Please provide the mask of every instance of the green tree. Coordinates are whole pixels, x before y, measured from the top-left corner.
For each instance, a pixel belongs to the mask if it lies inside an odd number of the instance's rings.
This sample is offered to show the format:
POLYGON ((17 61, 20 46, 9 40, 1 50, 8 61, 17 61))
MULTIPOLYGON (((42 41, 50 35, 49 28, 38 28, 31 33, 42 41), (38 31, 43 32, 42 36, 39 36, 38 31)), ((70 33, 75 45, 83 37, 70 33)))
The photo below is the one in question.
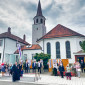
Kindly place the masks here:
POLYGON ((85 41, 82 41, 80 44, 80 45, 84 52, 85 52, 85 41))
POLYGON ((49 54, 39 53, 40 54, 36 53, 35 57, 34 55, 34 60, 35 58, 37 62, 38 61, 41 59, 43 60, 44 69, 47 69, 48 67, 47 63, 50 58, 50 55, 49 54))

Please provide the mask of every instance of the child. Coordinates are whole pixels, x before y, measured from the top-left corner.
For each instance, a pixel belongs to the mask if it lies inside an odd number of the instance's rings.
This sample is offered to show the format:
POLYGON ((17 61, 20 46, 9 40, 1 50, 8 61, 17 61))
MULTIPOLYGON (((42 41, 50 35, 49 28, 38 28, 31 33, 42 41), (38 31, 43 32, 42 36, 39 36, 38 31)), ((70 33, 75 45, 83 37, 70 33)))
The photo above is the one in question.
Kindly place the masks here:
POLYGON ((67 81, 69 77, 69 80, 71 80, 71 68, 69 67, 69 63, 66 68, 66 71, 67 81))

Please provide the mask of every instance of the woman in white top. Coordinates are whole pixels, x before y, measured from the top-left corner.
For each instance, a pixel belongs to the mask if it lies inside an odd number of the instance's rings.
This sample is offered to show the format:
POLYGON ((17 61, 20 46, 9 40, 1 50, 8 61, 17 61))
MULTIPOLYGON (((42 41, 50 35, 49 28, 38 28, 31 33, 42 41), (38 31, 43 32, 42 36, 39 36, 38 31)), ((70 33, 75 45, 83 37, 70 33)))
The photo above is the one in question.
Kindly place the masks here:
POLYGON ((77 75, 80 79, 81 68, 80 67, 80 63, 78 62, 76 62, 76 69, 77 75))
POLYGON ((54 75, 57 76, 57 63, 54 63, 53 66, 54 75))

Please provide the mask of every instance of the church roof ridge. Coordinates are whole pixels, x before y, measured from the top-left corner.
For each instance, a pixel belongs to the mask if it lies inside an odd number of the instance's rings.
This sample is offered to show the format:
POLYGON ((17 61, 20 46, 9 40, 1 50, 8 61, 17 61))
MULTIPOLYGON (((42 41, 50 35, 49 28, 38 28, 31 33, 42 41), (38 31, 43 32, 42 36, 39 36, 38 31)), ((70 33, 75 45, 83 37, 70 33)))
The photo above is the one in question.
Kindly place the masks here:
POLYGON ((56 26, 45 35, 38 40, 38 41, 42 39, 55 38, 64 37, 77 36, 85 37, 85 36, 81 34, 70 29, 60 24, 59 24, 56 26))

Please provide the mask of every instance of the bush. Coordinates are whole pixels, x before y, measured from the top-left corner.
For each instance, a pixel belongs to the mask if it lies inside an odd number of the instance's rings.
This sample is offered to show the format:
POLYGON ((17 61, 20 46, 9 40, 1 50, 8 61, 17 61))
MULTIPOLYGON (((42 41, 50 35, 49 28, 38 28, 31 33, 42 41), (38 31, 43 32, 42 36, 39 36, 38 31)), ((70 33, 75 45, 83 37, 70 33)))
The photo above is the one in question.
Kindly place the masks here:
POLYGON ((49 54, 39 53, 40 54, 36 53, 35 57, 34 55, 34 60, 35 58, 37 62, 38 61, 41 59, 43 60, 44 69, 48 69, 48 65, 47 65, 49 58, 50 60, 50 55, 49 54))

